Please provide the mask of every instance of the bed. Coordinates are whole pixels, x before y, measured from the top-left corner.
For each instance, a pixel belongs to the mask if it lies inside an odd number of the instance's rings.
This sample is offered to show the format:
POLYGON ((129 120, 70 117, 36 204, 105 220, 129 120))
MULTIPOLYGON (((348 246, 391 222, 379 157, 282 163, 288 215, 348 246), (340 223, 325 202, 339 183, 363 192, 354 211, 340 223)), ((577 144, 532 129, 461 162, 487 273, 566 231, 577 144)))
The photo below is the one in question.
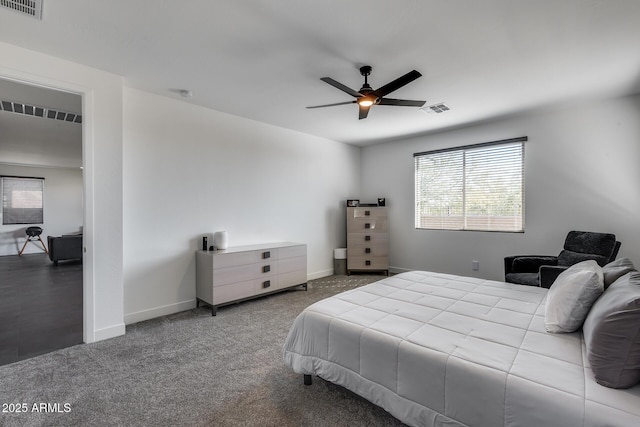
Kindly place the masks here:
POLYGON ((545 331, 544 314, 547 289, 430 272, 415 271, 400 274, 327 298, 306 308, 294 321, 283 348, 284 363, 307 379, 313 375, 342 386, 378 405, 406 424, 420 426, 640 426, 640 385, 625 389, 611 389, 597 384, 588 365, 582 333, 552 334, 545 331))

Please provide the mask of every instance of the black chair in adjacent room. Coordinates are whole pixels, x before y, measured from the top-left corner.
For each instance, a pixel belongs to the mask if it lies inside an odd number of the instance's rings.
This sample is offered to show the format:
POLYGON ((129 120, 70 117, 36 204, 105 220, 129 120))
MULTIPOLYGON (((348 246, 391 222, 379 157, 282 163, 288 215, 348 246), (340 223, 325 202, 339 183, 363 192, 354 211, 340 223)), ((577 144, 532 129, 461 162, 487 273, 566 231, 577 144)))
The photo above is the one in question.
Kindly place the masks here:
POLYGON ((47 248, 41 237, 43 230, 41 227, 34 226, 26 228, 25 232, 27 236, 27 239, 24 244, 20 252, 19 251, 19 256, 22 255, 28 243, 28 242, 37 240, 41 243, 42 247, 47 254, 48 252, 47 248))
POLYGON ((79 233, 77 234, 65 235, 59 236, 61 237, 48 236, 49 252, 49 257, 57 267, 59 261, 78 260, 82 260, 83 256, 83 235, 79 233))
POLYGON ((505 272, 505 282, 549 288, 553 283, 559 274, 570 266, 586 260, 595 260, 601 267, 616 259, 621 243, 617 241, 615 234, 578 231, 570 231, 567 235, 563 249, 558 256, 530 255, 509 256, 504 258, 505 272))

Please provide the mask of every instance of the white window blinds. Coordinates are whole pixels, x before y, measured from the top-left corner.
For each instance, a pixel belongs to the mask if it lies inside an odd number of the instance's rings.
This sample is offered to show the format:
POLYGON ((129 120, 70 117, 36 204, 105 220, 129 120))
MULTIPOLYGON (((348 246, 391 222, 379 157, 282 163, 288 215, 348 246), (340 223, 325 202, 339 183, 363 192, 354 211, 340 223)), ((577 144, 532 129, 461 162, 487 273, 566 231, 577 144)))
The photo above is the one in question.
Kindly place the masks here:
POLYGON ((2 177, 2 224, 43 224, 43 190, 44 178, 2 177))
POLYGON ((519 232, 524 231, 524 142, 527 138, 523 137, 463 147, 419 153, 414 154, 415 166, 415 228, 432 229, 519 232))

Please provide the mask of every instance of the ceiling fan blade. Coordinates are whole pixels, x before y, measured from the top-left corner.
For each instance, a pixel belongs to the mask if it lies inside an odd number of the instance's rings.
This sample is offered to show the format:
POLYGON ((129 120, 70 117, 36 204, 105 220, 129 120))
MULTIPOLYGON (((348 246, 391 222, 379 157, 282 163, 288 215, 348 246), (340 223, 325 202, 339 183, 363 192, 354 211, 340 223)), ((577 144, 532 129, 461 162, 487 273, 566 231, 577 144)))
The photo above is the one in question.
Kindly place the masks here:
POLYGON ((336 103, 322 105, 312 106, 307 106, 306 108, 308 109, 319 108, 335 106, 351 104, 358 102, 354 100, 355 101, 351 101, 336 103))
POLYGON ((402 106, 417 107, 422 107, 427 101, 409 100, 398 99, 386 98, 380 98, 378 105, 402 106))
POLYGON ((383 97, 388 94, 406 85, 416 79, 422 76, 417 70, 412 70, 412 71, 381 87, 374 91, 373 94, 378 97, 383 97))
POLYGON ((363 95, 356 91, 344 85, 329 77, 322 77, 321 80, 343 91, 348 94, 357 98, 361 97, 363 95))
POLYGON ((367 118, 367 116, 371 107, 372 106, 363 106, 359 105, 359 120, 361 120, 367 118))

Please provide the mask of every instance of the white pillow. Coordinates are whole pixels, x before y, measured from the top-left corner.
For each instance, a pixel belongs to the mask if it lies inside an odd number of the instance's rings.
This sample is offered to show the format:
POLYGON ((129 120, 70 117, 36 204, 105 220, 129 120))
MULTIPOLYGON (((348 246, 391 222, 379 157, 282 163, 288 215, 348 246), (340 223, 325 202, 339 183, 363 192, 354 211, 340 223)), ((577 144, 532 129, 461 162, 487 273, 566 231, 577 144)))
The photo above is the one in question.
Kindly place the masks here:
POLYGON ((554 333, 573 332, 581 327, 591 307, 595 301, 604 291, 604 278, 602 269, 594 260, 587 260, 571 266, 559 275, 549 290, 546 301, 545 312, 545 326, 547 331, 554 333))

